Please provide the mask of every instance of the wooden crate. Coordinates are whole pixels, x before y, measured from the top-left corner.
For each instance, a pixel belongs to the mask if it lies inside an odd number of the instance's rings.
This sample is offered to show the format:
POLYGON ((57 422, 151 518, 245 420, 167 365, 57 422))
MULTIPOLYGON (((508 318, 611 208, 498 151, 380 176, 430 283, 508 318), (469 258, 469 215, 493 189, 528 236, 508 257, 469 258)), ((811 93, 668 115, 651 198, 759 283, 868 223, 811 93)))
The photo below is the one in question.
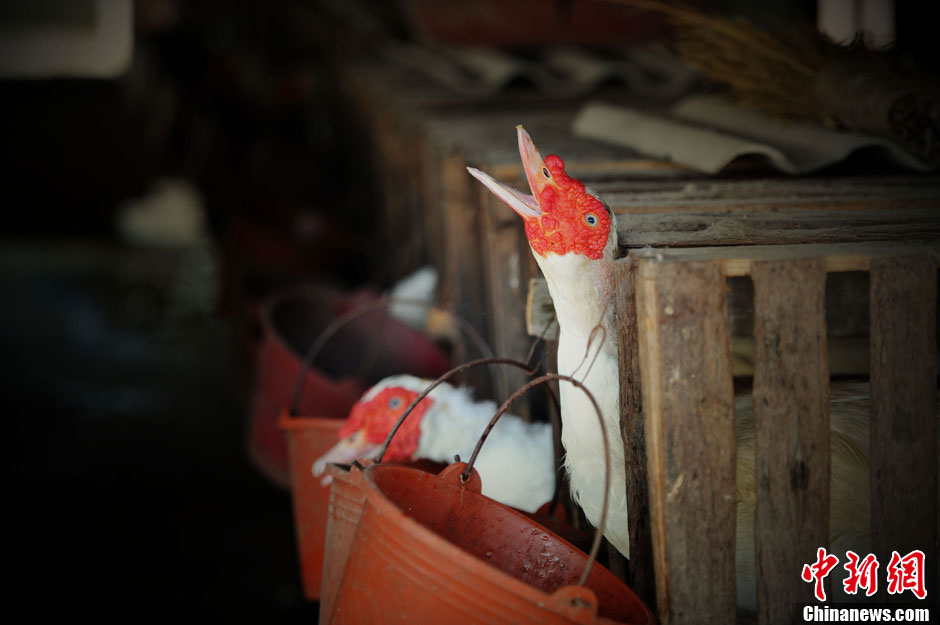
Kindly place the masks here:
MULTIPOLYGON (((872 483, 874 550, 882 560, 893 549, 906 553, 911 545, 935 546, 937 533, 937 470, 936 351, 937 251, 940 238, 940 179, 924 176, 787 178, 741 170, 711 181, 685 169, 570 136, 568 128, 579 103, 502 99, 486 103, 462 101, 383 67, 361 73, 360 105, 380 140, 380 159, 388 172, 385 212, 399 244, 405 238, 416 259, 439 268, 446 306, 470 319, 501 356, 524 357, 550 303, 528 285, 539 276, 519 219, 464 171, 470 164, 517 188, 525 189, 513 128, 524 123, 544 153, 561 154, 571 174, 599 192, 617 216, 621 259, 618 298, 622 420, 628 471, 632 586, 655 607, 662 623, 735 621, 733 377, 753 376, 758 409, 762 520, 756 534, 761 574, 760 622, 792 621, 792 602, 807 597, 799 570, 827 540, 828 503, 806 495, 827 490, 828 403, 830 373, 870 375, 872 390, 872 483), (864 330, 832 313, 843 303, 848 309, 862 302, 866 310, 864 330), (740 324, 727 312, 743 299, 751 309, 751 323, 740 324), (770 539, 792 547, 782 551, 765 549, 770 539), (788 483, 793 466, 798 477, 798 489, 788 483), (868 292, 858 290, 860 272, 868 292), (791 388, 807 389, 795 399, 791 388)), ((522 377, 508 372, 503 389, 517 385, 522 377)))
POLYGON ((796 603, 806 603, 807 587, 799 575, 803 565, 814 561, 816 547, 828 546, 829 484, 829 372, 826 346, 825 277, 837 272, 862 271, 870 273, 872 547, 884 566, 892 549, 904 554, 916 548, 936 556, 938 507, 937 454, 937 247, 888 244, 831 244, 827 245, 757 246, 634 251, 623 263, 618 296, 622 375, 622 416, 627 448, 629 504, 631 508, 631 568, 636 586, 651 596, 649 572, 654 570, 657 613, 662 623, 736 622, 735 545, 735 440, 733 381, 725 281, 732 276, 749 276, 754 285, 755 352, 753 389, 756 430, 758 613, 759 623, 791 623, 796 603))

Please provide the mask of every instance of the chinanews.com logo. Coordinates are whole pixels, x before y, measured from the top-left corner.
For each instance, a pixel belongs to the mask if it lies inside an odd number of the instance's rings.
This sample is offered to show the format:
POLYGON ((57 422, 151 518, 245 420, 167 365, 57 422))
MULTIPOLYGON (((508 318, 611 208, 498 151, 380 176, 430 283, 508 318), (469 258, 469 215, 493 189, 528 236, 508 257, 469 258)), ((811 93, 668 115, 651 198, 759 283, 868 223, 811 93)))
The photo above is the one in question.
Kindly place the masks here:
MULTIPOLYGON (((802 609, 803 620, 807 622, 879 622, 930 622, 929 608, 916 607, 880 606, 872 604, 847 606, 805 605, 802 609)), ((919 601, 927 598, 925 553, 916 549, 903 556, 894 550, 884 571, 885 589, 888 595, 903 595, 908 592, 919 601)), ((879 561, 873 553, 862 557, 852 551, 847 551, 843 569, 847 572, 841 584, 846 595, 871 597, 879 591, 879 561)), ((801 579, 813 585, 815 598, 820 602, 827 602, 824 579, 837 568, 840 559, 835 555, 827 553, 826 548, 818 548, 816 562, 802 566, 801 579)))

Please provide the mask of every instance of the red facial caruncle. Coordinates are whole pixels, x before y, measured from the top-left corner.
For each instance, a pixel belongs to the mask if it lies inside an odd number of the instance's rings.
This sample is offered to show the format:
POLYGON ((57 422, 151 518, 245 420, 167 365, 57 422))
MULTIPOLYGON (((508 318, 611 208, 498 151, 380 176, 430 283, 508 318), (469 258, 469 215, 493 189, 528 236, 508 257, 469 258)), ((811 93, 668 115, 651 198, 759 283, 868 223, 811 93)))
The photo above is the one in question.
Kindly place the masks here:
MULTIPOLYGON (((367 443, 371 445, 382 445, 395 423, 419 393, 400 387, 389 387, 383 389, 366 401, 361 400, 353 407, 347 420, 339 433, 340 438, 344 439, 358 432, 360 436, 365 436, 367 443)), ((398 461, 410 459, 417 449, 420 437, 420 423, 424 414, 433 403, 432 399, 424 398, 407 417, 393 438, 384 456, 385 461, 398 461)))
POLYGON ((532 195, 525 194, 498 182, 490 176, 473 168, 468 168, 469 172, 524 219, 527 238, 534 252, 544 258, 550 253, 559 255, 576 254, 595 260, 603 257, 613 226, 613 217, 605 205, 588 191, 582 183, 567 174, 562 159, 555 155, 550 155, 543 161, 531 138, 520 125, 517 129, 518 144, 523 167, 532 195))
POLYGON ((549 155, 545 160, 545 167, 553 183, 542 185, 537 198, 542 213, 538 218, 525 218, 525 229, 527 237, 533 250, 543 256, 550 252, 560 255, 571 253, 584 255, 592 259, 601 258, 608 241, 611 223, 610 215, 601 201, 586 191, 582 182, 567 176, 562 159, 555 155, 549 155))

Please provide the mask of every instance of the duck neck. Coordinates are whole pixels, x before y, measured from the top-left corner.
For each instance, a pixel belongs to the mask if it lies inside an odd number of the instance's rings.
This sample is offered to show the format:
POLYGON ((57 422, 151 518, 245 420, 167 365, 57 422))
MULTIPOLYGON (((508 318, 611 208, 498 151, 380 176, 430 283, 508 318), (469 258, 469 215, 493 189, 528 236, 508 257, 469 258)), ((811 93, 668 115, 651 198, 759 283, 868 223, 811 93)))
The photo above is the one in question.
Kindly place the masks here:
MULTIPOLYGON (((590 260, 582 256, 550 256, 539 261, 552 296, 559 325, 558 354, 557 366, 559 373, 571 376, 580 381, 595 399, 600 409, 610 453, 612 505, 608 522, 611 527, 625 526, 626 508, 621 496, 624 491, 623 454, 620 431, 620 383, 617 338, 615 331, 613 299, 614 291, 614 264, 607 259, 590 260)), ((559 387, 561 403, 562 437, 573 491, 591 523, 598 523, 602 499, 605 465, 602 454, 603 440, 594 406, 583 391, 563 382, 559 387)), ((625 540, 620 540, 617 548, 626 554, 628 547, 625 540)))
MULTIPOLYGON (((544 257, 535 255, 545 277, 552 298, 560 334, 560 341, 581 343, 585 349, 593 332, 596 338, 591 341, 592 346, 603 340, 603 350, 616 354, 616 337, 612 334, 614 329, 614 317, 613 298, 614 292, 613 263, 606 258, 592 260, 580 255, 569 254, 562 256, 551 254, 544 257), (602 334, 597 334, 598 326, 604 329, 602 334)), ((563 370, 559 362, 559 372, 571 373, 563 370)))

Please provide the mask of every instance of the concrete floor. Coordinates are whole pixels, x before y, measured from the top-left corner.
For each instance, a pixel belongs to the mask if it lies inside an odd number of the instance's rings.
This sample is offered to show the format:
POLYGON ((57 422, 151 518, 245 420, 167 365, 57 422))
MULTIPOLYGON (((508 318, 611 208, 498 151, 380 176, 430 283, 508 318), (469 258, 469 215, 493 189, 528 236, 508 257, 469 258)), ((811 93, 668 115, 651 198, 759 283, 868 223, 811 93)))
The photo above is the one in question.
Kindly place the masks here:
POLYGON ((0 400, 5 408, 4 446, 10 459, 4 508, 13 521, 3 562, 15 583, 7 592, 17 610, 34 618, 91 616, 98 622, 175 622, 185 617, 203 618, 213 623, 316 623, 316 605, 302 600, 295 550, 290 497, 262 479, 246 459, 244 437, 251 376, 245 333, 239 319, 185 309, 174 292, 178 255, 130 250, 105 242, 16 242, 0 246, 0 342, 5 362, 0 380, 0 400))

